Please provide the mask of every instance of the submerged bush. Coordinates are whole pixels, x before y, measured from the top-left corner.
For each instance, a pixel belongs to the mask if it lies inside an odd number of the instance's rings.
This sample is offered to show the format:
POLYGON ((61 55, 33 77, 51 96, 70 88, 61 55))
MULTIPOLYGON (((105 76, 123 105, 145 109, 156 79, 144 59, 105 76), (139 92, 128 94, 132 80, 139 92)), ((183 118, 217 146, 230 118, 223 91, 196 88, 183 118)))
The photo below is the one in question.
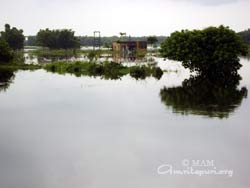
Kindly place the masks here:
POLYGON ((86 62, 76 62, 72 63, 62 62, 55 62, 57 63, 52 63, 45 65, 45 69, 52 72, 56 72, 60 74, 71 73, 71 74, 75 74, 77 76, 85 75, 92 76, 100 76, 104 78, 105 79, 118 79, 127 74, 130 74, 132 78, 139 79, 144 79, 148 76, 153 76, 159 79, 162 74, 162 70, 159 68, 154 68, 147 66, 139 66, 127 67, 117 63, 111 62, 98 63, 86 62))
POLYGON ((98 57, 96 56, 98 55, 96 51, 90 51, 87 56, 90 62, 91 60, 91 62, 98 57))
POLYGON ((144 66, 141 67, 137 66, 133 66, 135 67, 131 67, 130 70, 130 76, 135 78, 136 79, 145 79, 147 75, 146 67, 144 66))
POLYGON ((152 72, 152 76, 158 79, 158 80, 162 77, 163 73, 164 72, 160 69, 162 68, 157 67, 153 67, 152 72))
POLYGON ((99 76, 103 74, 104 74, 105 70, 104 72, 104 66, 100 64, 94 63, 92 63, 89 67, 88 72, 89 70, 90 75, 99 76))

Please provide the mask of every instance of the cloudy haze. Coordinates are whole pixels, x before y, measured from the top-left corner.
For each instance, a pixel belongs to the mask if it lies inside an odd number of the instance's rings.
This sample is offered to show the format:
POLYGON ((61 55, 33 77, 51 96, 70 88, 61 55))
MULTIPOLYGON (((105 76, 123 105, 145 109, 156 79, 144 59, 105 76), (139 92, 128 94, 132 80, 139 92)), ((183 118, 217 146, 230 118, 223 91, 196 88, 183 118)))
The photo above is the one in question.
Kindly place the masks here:
POLYGON ((213 25, 217 26, 223 24, 237 31, 245 30, 250 27, 250 1, 248 0, 107 0, 103 1, 99 0, 25 0, 21 1, 11 0, 0 0, 0 29, 2 30, 5 22, 23 29, 26 35, 34 35, 42 28, 60 29, 65 28, 71 28, 76 31, 76 35, 92 35, 94 30, 100 30, 103 36, 118 35, 119 32, 125 32, 130 35, 136 36, 147 35, 168 35, 175 30, 186 29, 202 28, 213 25))

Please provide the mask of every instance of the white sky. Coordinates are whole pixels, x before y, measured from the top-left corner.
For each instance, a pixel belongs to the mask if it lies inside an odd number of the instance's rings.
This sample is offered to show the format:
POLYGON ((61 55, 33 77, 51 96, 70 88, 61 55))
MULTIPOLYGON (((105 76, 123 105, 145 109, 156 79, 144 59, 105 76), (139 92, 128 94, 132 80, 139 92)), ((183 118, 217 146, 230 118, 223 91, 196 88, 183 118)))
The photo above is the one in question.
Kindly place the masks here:
POLYGON ((250 0, 102 0, 12 0, 0 0, 0 30, 3 30, 5 22, 11 25, 23 29, 25 35, 35 35, 41 29, 47 28, 56 29, 68 28, 75 30, 77 35, 92 35, 94 30, 100 30, 103 36, 119 35, 119 32, 125 32, 129 35, 133 36, 154 35, 168 35, 175 30, 188 29, 198 29, 213 25, 215 26, 223 24, 237 31, 245 30, 250 27, 250 0))

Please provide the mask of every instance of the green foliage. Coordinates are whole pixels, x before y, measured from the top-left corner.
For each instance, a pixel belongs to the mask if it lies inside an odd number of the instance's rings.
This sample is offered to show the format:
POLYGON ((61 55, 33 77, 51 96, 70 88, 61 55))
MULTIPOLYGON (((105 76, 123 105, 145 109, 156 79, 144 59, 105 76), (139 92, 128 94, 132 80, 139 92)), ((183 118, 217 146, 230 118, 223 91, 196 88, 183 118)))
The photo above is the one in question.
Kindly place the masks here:
POLYGON ((93 77, 99 76, 105 79, 118 79, 125 75, 130 74, 132 78, 140 79, 144 79, 148 76, 153 76, 157 78, 158 80, 160 77, 158 73, 157 77, 155 73, 156 70, 160 71, 159 68, 152 67, 146 66, 136 66, 130 67, 124 66, 120 64, 112 62, 97 63, 91 62, 76 62, 72 63, 62 62, 58 62, 54 63, 47 64, 44 68, 48 71, 53 72, 61 74, 69 73, 73 74, 77 76, 85 75, 88 76, 95 76, 93 77))
POLYGON ((134 66, 130 68, 130 76, 133 77, 138 80, 139 79, 144 79, 148 76, 150 75, 150 71, 149 69, 151 68, 144 66, 139 67, 141 66, 134 66))
POLYGON ((59 59, 68 59, 74 57, 78 58, 80 54, 80 50, 70 49, 55 49, 51 50, 47 49, 41 49, 37 50, 28 51, 29 55, 33 56, 34 55, 38 57, 38 59, 44 58, 48 59, 52 59, 50 60, 55 61, 59 59))
POLYGON ((145 50, 138 49, 137 51, 136 49, 136 58, 141 59, 142 59, 147 55, 147 51, 145 50))
POLYGON ((97 58, 98 54, 98 52, 92 50, 90 51, 89 52, 87 56, 90 61, 92 61, 97 58))
POLYGON ((161 45, 161 52, 162 56, 174 60, 182 62, 184 67, 188 68, 192 71, 196 71, 201 74, 208 74, 219 75, 223 77, 229 74, 236 74, 241 65, 238 58, 239 55, 246 55, 247 49, 238 35, 234 31, 229 29, 228 27, 221 26, 217 28, 215 27, 210 27, 203 30, 192 30, 194 31, 183 30, 180 32, 175 32, 170 35, 161 45))
POLYGON ((162 76, 163 74, 163 70, 162 72, 161 68, 152 66, 148 66, 142 65, 144 66, 134 66, 130 67, 130 76, 136 79, 136 80, 141 79, 145 79, 147 77, 152 76, 159 80, 162 76))
POLYGON ((64 60, 83 57, 87 56, 91 62, 94 60, 95 60, 103 54, 109 54, 111 55, 115 52, 108 50, 99 50, 95 51, 91 50, 71 49, 39 49, 35 50, 32 50, 28 51, 28 53, 30 57, 37 56, 39 61, 43 61, 44 59, 51 60, 51 62, 55 62, 60 60, 64 60))
POLYGON ((1 38, 0 39, 0 63, 6 63, 11 61, 14 57, 14 55, 7 42, 1 38))
POLYGON ((15 71, 20 70, 28 70, 32 71, 35 70, 40 69, 43 67, 40 65, 30 64, 26 64, 17 62, 13 63, 15 62, 11 62, 7 64, 0 64, 0 69, 7 70, 15 71))
MULTIPOLYGON (((101 37, 101 46, 103 46, 107 48, 111 48, 112 46, 112 42, 117 41, 120 39, 118 36, 112 36, 110 37, 101 37)), ((93 46, 94 38, 93 36, 79 36, 80 44, 82 46, 93 46)), ((36 36, 28 36, 27 39, 27 41, 25 41, 25 45, 29 46, 33 46, 40 45, 36 43, 38 42, 37 41, 36 36)), ((124 40, 127 41, 129 40, 134 41, 146 41, 148 37, 124 37, 124 40)), ((165 36, 157 36, 157 43, 156 41, 155 45, 158 45, 163 42, 166 38, 165 36)))
POLYGON ((1 63, 5 63, 9 62, 13 60, 20 60, 20 56, 21 58, 22 57, 22 53, 18 52, 18 50, 23 48, 24 44, 24 40, 25 38, 23 34, 23 31, 16 28, 15 27, 11 28, 9 24, 6 24, 5 27, 5 31, 3 31, 1 32, 0 41, 0 61, 1 63), (15 50, 15 53, 12 51, 15 50), (21 56, 20 55, 21 53, 21 56))
POLYGON ((152 76, 158 79, 159 80, 160 80, 163 74, 163 72, 161 68, 157 67, 153 67, 152 72, 152 76))
POLYGON ((20 30, 15 27, 11 28, 9 24, 6 24, 5 27, 5 31, 2 31, 1 34, 1 38, 5 40, 9 45, 9 47, 13 49, 14 50, 23 49, 24 45, 24 42, 25 38, 23 34, 23 30, 20 29, 20 30))
POLYGON ((156 36, 150 36, 147 38, 147 42, 152 45, 158 42, 158 40, 156 36))
POLYGON ((100 76, 106 79, 117 79, 127 73, 123 71, 123 67, 118 65, 114 65, 113 63, 101 63, 103 64, 91 62, 76 62, 72 63, 62 62, 55 62, 57 63, 53 63, 47 64, 44 68, 47 70, 52 72, 56 72, 60 74, 70 73, 79 76, 83 75, 88 76, 100 76))
POLYGON ((18 63, 21 64, 25 62, 25 60, 24 51, 22 50, 18 50, 14 51, 14 56, 12 62, 18 63))
POLYGON ((43 46, 43 47, 47 47, 51 49, 71 49, 80 48, 80 43, 79 38, 78 38, 74 36, 74 31, 66 29, 60 30, 52 30, 47 29, 43 30, 40 30, 37 34, 36 38, 37 42, 37 44, 43 46))
POLYGON ((243 31, 238 33, 238 34, 246 45, 249 47, 250 47, 250 29, 243 31))
POLYGON ((78 76, 84 75, 88 76, 92 76, 97 77, 95 76, 100 76, 105 79, 118 79, 129 72, 128 68, 125 67, 116 63, 110 63, 106 62, 104 63, 84 62, 76 62, 72 63, 62 62, 56 62, 58 63, 53 63, 47 64, 44 68, 49 71, 54 72, 56 72, 60 74, 70 73, 75 75, 78 76))
POLYGON ((161 100, 167 107, 171 107, 175 113, 180 113, 184 115, 192 114, 205 116, 212 117, 223 118, 227 118, 241 103, 243 98, 246 98, 248 92, 245 87, 238 89, 240 77, 239 75, 232 75, 226 78, 221 79, 214 77, 208 77, 204 75, 201 75, 197 77, 192 77, 189 79, 184 81, 181 86, 177 87, 169 88, 164 87, 160 92, 161 100))

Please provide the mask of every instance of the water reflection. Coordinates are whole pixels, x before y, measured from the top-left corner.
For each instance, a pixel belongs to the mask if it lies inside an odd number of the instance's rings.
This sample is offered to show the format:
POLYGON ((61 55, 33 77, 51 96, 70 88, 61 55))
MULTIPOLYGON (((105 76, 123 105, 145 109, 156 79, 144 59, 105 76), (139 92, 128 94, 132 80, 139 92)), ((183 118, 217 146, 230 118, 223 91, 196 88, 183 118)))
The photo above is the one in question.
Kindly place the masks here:
POLYGON ((234 112, 237 107, 241 105, 242 99, 247 97, 247 88, 243 87, 239 89, 238 87, 241 77, 238 75, 232 75, 226 79, 219 79, 215 77, 202 76, 192 77, 189 79, 183 81, 182 86, 169 88, 164 87, 160 92, 160 96, 163 103, 167 106, 172 108, 174 113, 179 113, 183 115, 193 114, 196 115, 202 115, 208 117, 228 118, 231 113, 234 112))
POLYGON ((10 85, 13 81, 15 77, 15 76, 14 72, 10 70, 0 69, 0 92, 2 91, 6 91, 10 85))
POLYGON ((25 60, 25 64, 35 64, 46 63, 55 62, 64 61, 68 62, 79 61, 88 61, 88 60, 87 56, 83 54, 79 55, 75 54, 76 55, 68 54, 60 55, 42 54, 34 54, 24 53, 25 60))

